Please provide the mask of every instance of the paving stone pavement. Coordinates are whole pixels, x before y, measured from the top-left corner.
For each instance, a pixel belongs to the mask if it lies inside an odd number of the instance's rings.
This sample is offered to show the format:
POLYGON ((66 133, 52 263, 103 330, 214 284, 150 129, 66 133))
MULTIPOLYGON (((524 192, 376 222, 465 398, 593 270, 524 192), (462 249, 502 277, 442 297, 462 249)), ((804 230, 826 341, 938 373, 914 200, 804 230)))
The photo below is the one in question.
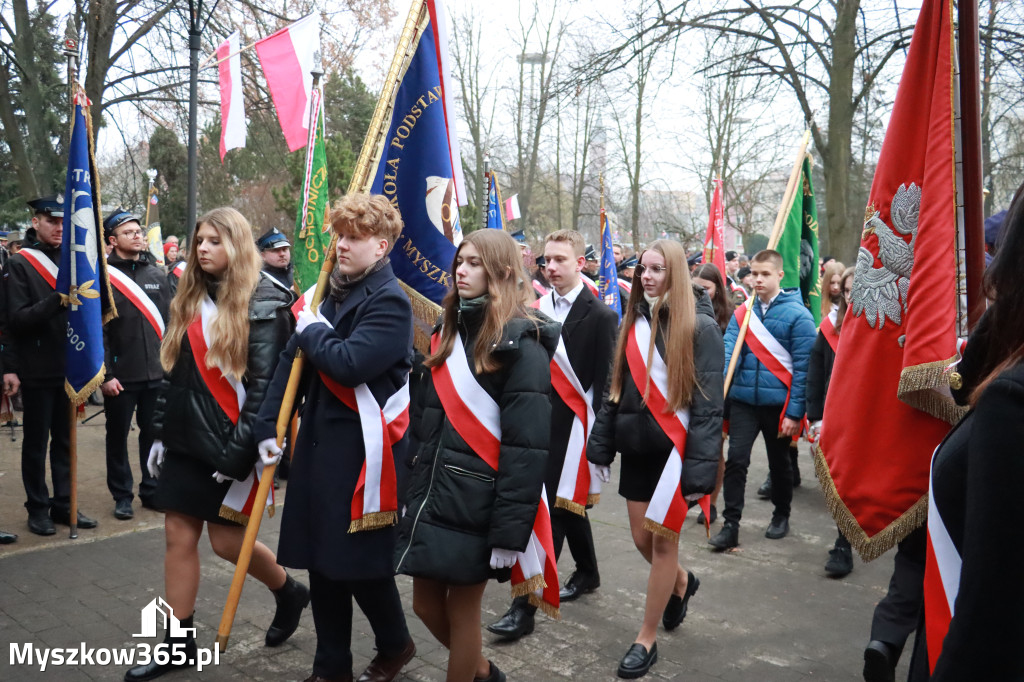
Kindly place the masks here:
MULTIPOLYGON (((839 581, 826 577, 822 568, 836 533, 813 475, 807 444, 800 446, 804 485, 795 491, 791 536, 776 542, 762 536, 771 516, 771 503, 756 499, 755 491, 768 471, 763 446, 757 444, 748 481, 745 515, 738 550, 721 554, 711 552, 692 510, 680 541, 680 562, 702 579, 684 625, 673 633, 659 633, 659 661, 645 679, 711 681, 859 680, 872 610, 885 591, 892 566, 891 554, 868 565, 857 559, 853 574, 839 581)), ((85 666, 39 669, 11 662, 11 644, 59 647, 115 648, 136 645, 141 608, 163 592, 163 517, 137 506, 133 521, 115 521, 104 477, 103 416, 79 428, 81 507, 101 523, 72 542, 62 526, 50 539, 30 535, 26 529, 20 473, 20 433, 13 442, 6 428, 0 430, 0 528, 19 533, 18 544, 0 547, 0 680, 120 680, 125 666, 85 666)), ((556 622, 538 613, 535 633, 515 643, 500 643, 484 631, 484 652, 515 681, 614 680, 618 661, 635 637, 643 612, 648 567, 632 545, 624 501, 616 493, 616 466, 612 481, 592 515, 602 581, 600 590, 562 608, 562 619, 556 622)), ((310 674, 316 640, 308 610, 297 633, 276 650, 263 647, 263 635, 273 615, 273 596, 255 580, 248 579, 229 643, 217 666, 168 674, 166 680, 303 680, 310 674)), ((201 545, 201 578, 196 617, 199 646, 212 646, 234 567, 215 556, 205 541, 201 545)), ((418 652, 399 680, 430 682, 444 680, 446 653, 411 612, 411 580, 400 576, 398 582, 418 652)), ((372 631, 356 608, 353 641, 356 676, 374 655, 372 631)), ((485 592, 483 622, 500 617, 508 604, 508 586, 491 583, 485 592)), ((277 544, 280 516, 263 520, 261 538, 273 549, 277 544)), ((566 548, 559 566, 563 580, 572 571, 572 560, 566 548)), ((906 678, 906 659, 897 671, 897 680, 906 678)))

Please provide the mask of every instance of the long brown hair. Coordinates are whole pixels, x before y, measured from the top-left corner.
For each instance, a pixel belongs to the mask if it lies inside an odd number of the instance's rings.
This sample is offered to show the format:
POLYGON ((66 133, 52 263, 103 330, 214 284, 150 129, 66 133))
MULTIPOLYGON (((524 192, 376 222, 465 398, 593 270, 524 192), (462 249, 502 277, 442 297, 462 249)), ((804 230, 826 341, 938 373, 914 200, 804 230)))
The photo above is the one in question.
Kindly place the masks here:
MULTIPOLYGON (((671 413, 690 404, 694 389, 697 385, 694 357, 694 342, 696 326, 696 304, 684 248, 677 242, 669 240, 656 240, 640 255, 640 262, 647 251, 654 251, 664 256, 668 278, 666 290, 651 310, 652 328, 651 339, 647 353, 648 366, 650 366, 656 349, 655 339, 659 330, 663 333, 665 349, 664 359, 668 369, 668 409, 671 413), (667 321, 661 321, 662 312, 667 310, 667 321)), ((634 273, 628 303, 624 313, 616 349, 609 399, 617 403, 621 398, 625 374, 628 370, 625 354, 626 345, 644 295, 639 268, 634 273)), ((648 371, 645 386, 639 388, 646 404, 650 393, 650 375, 648 371)))
MULTIPOLYGON (((223 207, 211 210, 197 221, 196 234, 204 223, 210 226, 219 234, 228 257, 228 266, 219 284, 216 304, 219 313, 210 328, 211 342, 206 358, 207 367, 218 367, 237 380, 241 380, 246 372, 249 328, 249 303, 260 277, 261 260, 255 245, 252 229, 246 218, 234 208, 223 207)), ((177 293, 171 302, 171 319, 161 347, 161 365, 169 373, 177 361, 187 329, 199 313, 201 302, 207 294, 207 287, 214 279, 201 268, 198 261, 198 239, 192 238, 188 252, 187 265, 181 277, 177 293)))
POLYGON ((845 266, 840 262, 834 260, 825 265, 820 283, 821 283, 821 294, 820 301, 822 318, 826 317, 831 311, 831 307, 834 303, 838 303, 842 307, 844 298, 841 289, 839 297, 839 302, 833 300, 830 291, 831 277, 837 275, 842 276, 846 270, 845 266))
MULTIPOLYGON (((836 321, 834 327, 836 335, 840 334, 843 323, 848 307, 845 295, 841 293, 838 305, 836 321)), ((840 286, 841 292, 845 291, 846 282, 854 277, 856 268, 850 267, 845 269, 842 273, 840 281, 840 286)))
MULTIPOLYGON (((483 321, 473 349, 474 368, 477 374, 493 372, 501 366, 493 356, 493 351, 501 336, 508 321, 516 317, 538 321, 531 309, 523 303, 521 284, 523 269, 519 247, 513 239, 502 230, 483 229, 471 233, 463 239, 456 251, 451 270, 453 282, 459 256, 465 245, 471 244, 477 249, 487 277, 487 301, 484 306, 483 321)), ((443 323, 439 348, 424 361, 426 367, 435 367, 442 365, 451 354, 458 329, 457 325, 460 299, 457 289, 452 288, 442 302, 442 317, 443 323)))
POLYGON ((715 295, 711 299, 716 321, 724 333, 733 314, 734 306, 727 294, 722 274, 714 264, 709 263, 700 265, 691 273, 691 279, 702 279, 712 282, 715 287, 715 295))

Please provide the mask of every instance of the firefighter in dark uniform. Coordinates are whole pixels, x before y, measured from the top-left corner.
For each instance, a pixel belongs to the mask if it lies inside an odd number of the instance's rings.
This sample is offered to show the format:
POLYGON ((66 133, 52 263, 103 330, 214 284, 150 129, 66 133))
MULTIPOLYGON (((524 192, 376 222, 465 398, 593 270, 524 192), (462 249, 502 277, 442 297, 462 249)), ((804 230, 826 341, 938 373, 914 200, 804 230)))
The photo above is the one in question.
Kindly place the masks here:
POLYGON ((257 240, 257 247, 264 262, 263 271, 271 276, 289 290, 293 289, 294 275, 294 268, 291 258, 290 245, 285 235, 276 228, 271 228, 257 240))
POLYGON ((158 481, 150 475, 146 464, 153 443, 152 424, 163 373, 159 357, 164 325, 169 318, 171 292, 164 270, 154 263, 138 217, 124 210, 117 210, 104 220, 104 235, 112 250, 107 262, 118 316, 105 324, 104 333, 106 376, 102 386, 106 418, 106 446, 107 486, 115 502, 114 516, 122 521, 133 518, 133 479, 128 450, 128 439, 133 412, 139 429, 138 445, 141 476, 139 497, 144 507, 153 508, 152 497, 158 481))
MULTIPOLYGON (((20 378, 24 410, 24 435, 22 447, 22 476, 27 498, 28 526, 31 532, 41 535, 55 534, 54 523, 70 524, 70 402, 65 390, 65 350, 67 326, 67 311, 53 285, 60 256, 64 209, 62 200, 55 195, 27 202, 34 211, 31 227, 27 230, 22 250, 11 258, 4 271, 4 318, 0 323, 4 330, 5 348, 5 371, 15 373, 20 378), (48 443, 53 494, 50 498, 46 480, 46 460, 48 443)), ((96 528, 97 522, 78 511, 77 526, 81 529, 96 528)))

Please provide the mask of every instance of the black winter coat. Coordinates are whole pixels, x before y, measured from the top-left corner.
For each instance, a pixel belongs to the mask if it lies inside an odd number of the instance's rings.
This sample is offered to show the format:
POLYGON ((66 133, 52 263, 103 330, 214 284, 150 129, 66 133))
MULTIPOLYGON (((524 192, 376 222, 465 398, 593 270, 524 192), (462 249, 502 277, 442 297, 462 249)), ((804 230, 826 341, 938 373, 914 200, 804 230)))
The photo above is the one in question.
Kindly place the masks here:
POLYGON ((824 407, 836 356, 834 351, 823 333, 819 331, 811 351, 807 371, 805 401, 807 419, 811 422, 821 421, 823 415, 824 407))
MULTIPOLYGON (((683 495, 706 494, 714 490, 722 438, 724 342, 720 328, 715 320, 712 304, 703 289, 694 286, 697 318, 694 340, 694 357, 697 383, 689 409, 690 413, 681 480, 683 495)), ((633 381, 629 371, 624 371, 622 395, 618 404, 606 399, 597 418, 587 446, 587 460, 599 465, 611 465, 618 451, 625 457, 649 457, 651 453, 669 453, 674 446, 644 403, 642 394, 633 381)), ((637 311, 650 320, 650 310, 646 300, 641 299, 637 311)), ((662 322, 659 326, 655 342, 660 352, 664 353, 662 322)))
MULTIPOLYGON (((6 372, 17 374, 24 385, 31 388, 59 388, 65 384, 65 349, 67 334, 67 308, 63 306, 59 294, 43 278, 21 253, 11 257, 3 273, 4 283, 3 288, 4 300, 0 322, 3 335, 4 368, 6 372)), ((34 228, 29 228, 24 241, 28 247, 40 251, 55 264, 59 264, 60 248, 46 245, 38 240, 34 228)))
POLYGON ((255 428, 258 410, 264 399, 280 355, 295 327, 290 307, 295 297, 269 280, 268 276, 262 274, 250 301, 247 369, 243 381, 246 391, 246 397, 236 426, 219 406, 200 375, 187 334, 183 336, 179 356, 173 368, 165 376, 154 417, 154 438, 162 441, 167 450, 200 460, 228 477, 243 481, 252 469, 258 456, 255 428))
MULTIPOLYGON (((316 571, 334 580, 364 580, 393 576, 392 559, 396 534, 394 526, 349 533, 352 500, 366 453, 358 414, 339 401, 313 373, 314 368, 348 388, 366 384, 380 406, 408 380, 412 353, 412 313, 408 297, 403 292, 389 264, 354 286, 342 304, 327 296, 320 311, 334 325, 314 324, 292 337, 282 355, 269 391, 260 412, 257 441, 272 436, 297 347, 303 349, 307 367, 299 390, 301 423, 290 468, 277 557, 282 565, 316 571)), ((392 447, 400 487, 407 472, 405 437, 392 447)))
POLYGON ((495 352, 502 366, 493 373, 477 375, 471 355, 483 310, 463 314, 460 330, 471 370, 481 386, 500 406, 501 445, 497 472, 482 460, 455 430, 444 411, 431 375, 427 375, 422 419, 416 425, 421 445, 410 479, 408 509, 400 523, 395 562, 396 572, 435 579, 450 584, 475 584, 493 577, 507 579, 509 570, 492 573, 489 564, 492 548, 523 551, 529 542, 544 479, 550 428, 550 361, 557 345, 560 326, 538 312, 539 324, 519 317, 508 322, 495 352))
MULTIPOLYGON (((106 382, 115 377, 125 386, 161 380, 163 373, 160 360, 161 339, 154 328, 136 305, 112 285, 114 300, 118 315, 104 326, 106 382)), ((169 310, 172 295, 164 271, 152 263, 148 252, 142 252, 138 260, 126 260, 112 253, 107 260, 108 267, 116 268, 134 281, 146 293, 156 306, 166 324, 170 320, 169 310)))

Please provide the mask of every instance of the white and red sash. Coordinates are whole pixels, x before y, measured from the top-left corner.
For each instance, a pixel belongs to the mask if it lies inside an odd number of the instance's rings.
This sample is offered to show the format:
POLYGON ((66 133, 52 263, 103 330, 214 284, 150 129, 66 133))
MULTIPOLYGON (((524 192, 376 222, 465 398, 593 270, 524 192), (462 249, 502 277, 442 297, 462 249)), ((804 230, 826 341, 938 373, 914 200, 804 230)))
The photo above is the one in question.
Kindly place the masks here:
POLYGON ((532 285, 538 297, 542 297, 551 292, 542 285, 535 279, 531 279, 532 285))
POLYGON ((180 279, 184 272, 187 264, 185 261, 180 261, 171 269, 170 274, 171 274, 180 279))
POLYGON ((586 287, 600 300, 602 299, 597 283, 593 281, 590 277, 580 272, 580 278, 583 282, 586 287))
POLYGON ((49 259, 43 252, 36 249, 24 247, 18 252, 23 255, 29 263, 46 282, 51 288, 55 288, 58 271, 58 266, 49 259))
POLYGON ((934 457, 933 453, 928 498, 927 542, 924 584, 924 596, 928 659, 930 672, 934 672, 946 636, 950 627, 959 588, 962 560, 944 524, 934 498, 934 457))
MULTIPOLYGON (((624 289, 627 294, 631 294, 631 286, 632 284, 631 280, 624 279, 622 278, 618 278, 618 283, 620 287, 624 289)), ((625 304, 625 302, 622 303, 625 304)))
MULTIPOLYGON (((647 354, 651 341, 651 326, 643 315, 637 315, 632 329, 627 337, 626 358, 631 377, 642 396, 650 378, 650 389, 646 404, 659 426, 672 442, 673 446, 648 507, 644 523, 645 529, 676 540, 683 525, 688 507, 682 496, 681 487, 682 468, 689 421, 689 411, 686 407, 673 412, 669 410, 667 401, 668 387, 668 373, 667 366, 656 346, 649 367, 647 354)), ((706 495, 701 497, 699 504, 705 513, 706 526, 710 517, 710 498, 706 495)))
POLYGON ((136 307, 157 333, 158 338, 162 340, 165 330, 165 323, 159 310, 153 301, 135 281, 116 267, 108 267, 107 271, 112 285, 136 307))
MULTIPOLYGON (((550 365, 550 369, 553 389, 574 414, 557 489, 555 506, 584 516, 587 505, 595 505, 600 499, 601 482, 594 472, 594 466, 586 460, 586 445, 595 421, 595 416, 592 405, 593 389, 585 392, 571 365, 563 340, 560 336, 557 348, 550 365)), ((550 317, 555 318, 552 296, 545 296, 533 305, 550 317)))
MULTIPOLYGON (((787 397, 780 416, 780 430, 782 422, 785 418, 790 398, 793 378, 793 363, 791 354, 775 339, 755 312, 751 310, 748 329, 744 341, 760 362, 766 366, 772 374, 787 387, 787 397)), ((747 308, 747 304, 743 303, 737 307, 734 314, 737 322, 741 327, 747 308)), ((737 348, 732 352, 739 352, 737 348)))
MULTIPOLYGON (((433 382, 447 417, 456 431, 477 455, 494 470, 498 470, 501 441, 500 407, 478 382, 469 365, 462 340, 456 332, 453 350, 444 364, 431 370, 433 382)), ((559 583, 546 491, 542 486, 538 509, 526 550, 518 553, 512 569, 512 596, 529 595, 529 601, 553 617, 558 617, 559 601, 559 583)), ((431 351, 435 353, 442 335, 438 332, 431 337, 431 351)))
MULTIPOLYGON (((200 313, 188 328, 187 333, 197 368, 206 386, 223 412, 236 426, 246 397, 246 391, 241 382, 228 376, 218 367, 207 367, 206 358, 211 341, 210 327, 218 312, 215 303, 206 295, 201 303, 200 313)), ((247 523, 251 513, 263 468, 262 460, 257 459, 254 468, 243 481, 231 480, 231 484, 223 499, 219 512, 220 516, 243 524, 247 523)), ((267 507, 274 513, 273 490, 267 499, 267 507)))
POLYGON ((732 279, 727 277, 727 283, 731 291, 735 293, 739 293, 743 296, 743 300, 745 301, 750 299, 750 296, 744 288, 740 285, 735 283, 732 279))
POLYGON ((833 307, 828 316, 823 319, 819 328, 824 337, 831 347, 834 353, 838 353, 839 339, 839 335, 836 331, 835 325, 837 320, 837 316, 838 312, 836 307, 833 307))

